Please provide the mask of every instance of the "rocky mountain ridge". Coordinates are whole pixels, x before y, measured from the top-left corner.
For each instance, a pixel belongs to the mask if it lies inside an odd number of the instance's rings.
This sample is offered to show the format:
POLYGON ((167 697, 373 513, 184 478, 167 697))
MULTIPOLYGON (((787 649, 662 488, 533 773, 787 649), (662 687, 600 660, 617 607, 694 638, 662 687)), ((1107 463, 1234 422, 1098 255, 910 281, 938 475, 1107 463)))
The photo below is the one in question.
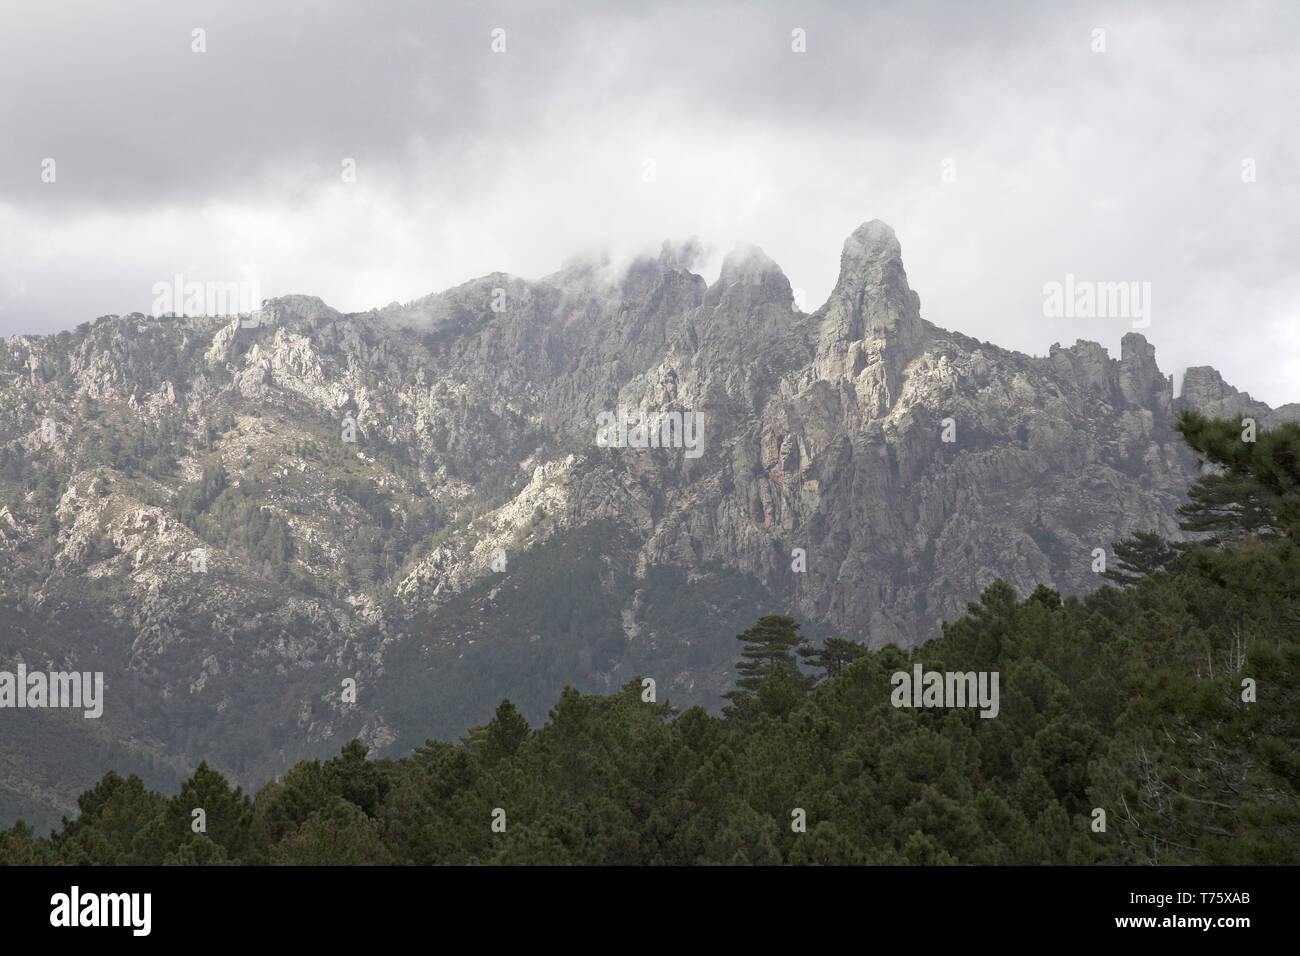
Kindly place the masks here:
MULTIPOLYGON (((800 313, 785 275, 760 249, 738 247, 712 284, 689 270, 699 249, 684 243, 618 271, 578 259, 537 282, 497 273, 405 305, 345 316, 309 295, 271 299, 252 317, 106 317, 52 337, 14 336, 0 346, 0 541, 5 658, 102 665, 124 704, 107 708, 103 730, 66 729, 90 748, 124 740, 161 775, 193 753, 217 754, 235 778, 279 771, 280 760, 357 735, 381 751, 460 731, 508 695, 534 720, 565 683, 606 691, 641 672, 656 677, 662 698, 710 704, 731 684, 732 635, 774 608, 799 618, 810 632, 909 645, 934 635, 998 576, 1023 593, 1042 583, 1072 595, 1097 587, 1092 551, 1137 530, 1179 537, 1175 514, 1199 468, 1170 426, 1179 406, 1257 418, 1261 427, 1300 416, 1300 405, 1273 410, 1226 385, 1212 368, 1188 369, 1179 399, 1141 334, 1126 334, 1118 360, 1090 341, 1032 358, 938 328, 923 318, 892 229, 874 220, 845 240, 839 278, 825 305, 800 313), (703 415, 703 450, 598 446, 596 416, 620 408, 703 415), (357 681, 356 703, 341 700, 342 680, 357 681)), ((66 806, 67 792, 38 788, 10 801, 16 806, 66 806)), ((40 758, 26 749, 12 758, 24 766, 40 758)))

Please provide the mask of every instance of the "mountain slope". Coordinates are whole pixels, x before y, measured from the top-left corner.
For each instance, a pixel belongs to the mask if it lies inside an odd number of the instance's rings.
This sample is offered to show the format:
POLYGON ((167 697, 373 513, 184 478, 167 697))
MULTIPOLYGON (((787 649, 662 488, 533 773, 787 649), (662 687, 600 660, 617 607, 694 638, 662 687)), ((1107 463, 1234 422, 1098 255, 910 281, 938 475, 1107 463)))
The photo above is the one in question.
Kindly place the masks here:
POLYGON ((47 711, 41 732, 0 738, 0 810, 48 823, 104 768, 62 761, 56 739, 130 750, 112 764, 164 787, 200 753, 240 781, 272 776, 303 755, 331 753, 352 735, 383 751, 461 732, 508 695, 534 723, 566 683, 607 693, 640 672, 656 679, 661 699, 712 705, 731 683, 732 635, 775 608, 808 622, 807 632, 909 646, 933 636, 998 576, 1024 594, 1042 582, 1069 596, 1094 589, 1093 550, 1140 529, 1178 537, 1175 513, 1198 466, 1169 426, 1183 402, 1220 414, 1257 414, 1262 426, 1296 414, 1296 405, 1275 412, 1224 385, 1213 370, 1190 369, 1179 401, 1142 335, 1125 335, 1119 361, 1089 341, 1031 358, 937 328, 923 319, 892 229, 871 221, 846 239, 834 292, 812 315, 796 311, 787 277, 757 248, 737 248, 712 285, 689 270, 698 250, 685 243, 623 268, 579 260, 536 282, 497 273, 406 305, 344 316, 310 296, 271 299, 254 317, 106 317, 52 337, 13 336, 0 350, 0 665, 104 671, 107 688, 102 729, 47 711), (701 448, 601 447, 596 417, 620 408, 702 415, 701 448), (344 681, 356 681, 356 703, 344 699, 344 681))

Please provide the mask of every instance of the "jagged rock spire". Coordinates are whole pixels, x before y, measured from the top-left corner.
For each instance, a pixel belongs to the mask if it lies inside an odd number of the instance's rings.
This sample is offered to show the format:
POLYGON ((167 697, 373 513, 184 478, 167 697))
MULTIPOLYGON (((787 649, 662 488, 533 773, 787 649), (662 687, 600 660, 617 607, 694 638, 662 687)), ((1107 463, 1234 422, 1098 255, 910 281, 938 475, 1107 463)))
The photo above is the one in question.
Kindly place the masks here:
POLYGON ((924 332, 919 313, 919 297, 909 288, 902 262, 900 245, 891 227, 876 219, 859 226, 844 242, 839 279, 822 312, 817 358, 818 372, 829 381, 848 379, 856 391, 864 412, 871 418, 886 414, 902 391, 902 370, 916 356, 924 332))
POLYGON ((706 292, 705 305, 715 306, 724 303, 746 311, 762 304, 773 303, 788 311, 792 311, 793 294, 789 281, 779 266, 758 247, 742 243, 738 245, 725 257, 718 280, 706 292))

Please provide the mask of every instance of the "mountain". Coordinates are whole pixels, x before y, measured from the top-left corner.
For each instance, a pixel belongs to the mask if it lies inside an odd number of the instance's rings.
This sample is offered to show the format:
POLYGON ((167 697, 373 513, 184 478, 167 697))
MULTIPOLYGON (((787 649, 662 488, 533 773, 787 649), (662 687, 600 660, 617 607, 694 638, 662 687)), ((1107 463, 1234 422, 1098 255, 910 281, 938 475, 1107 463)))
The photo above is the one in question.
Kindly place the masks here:
POLYGON ((1274 411, 1226 385, 1212 368, 1188 369, 1179 399, 1141 334, 1126 334, 1118 361, 1089 341, 1031 358, 939 328, 923 319, 892 229, 874 220, 845 240, 838 280, 827 302, 810 315, 797 311, 787 277, 759 248, 736 248, 712 285, 692 271, 697 245, 665 243, 660 255, 624 265, 581 259, 536 282, 496 273, 414 302, 345 316, 312 296, 284 296, 243 317, 107 316, 51 337, 13 336, 0 348, 0 669, 103 671, 107 690, 100 720, 53 710, 0 710, 0 817, 50 824, 109 766, 171 788, 201 755, 240 782, 273 776, 303 756, 332 754, 353 735, 385 754, 464 732, 507 696, 535 723, 566 685, 608 693, 638 674, 655 678, 660 700, 711 705, 732 685, 733 636, 773 609, 804 621, 806 634, 910 646, 935 635, 998 577, 1025 595, 1041 582, 1071 596, 1095 590, 1094 551, 1137 530, 1179 538, 1175 512, 1199 466, 1170 425, 1182 404, 1218 415, 1252 414, 1262 427, 1300 416, 1300 405, 1274 411), (636 447, 638 411, 682 415, 665 447, 636 447), (630 442, 598 441, 598 423, 629 419, 630 442))

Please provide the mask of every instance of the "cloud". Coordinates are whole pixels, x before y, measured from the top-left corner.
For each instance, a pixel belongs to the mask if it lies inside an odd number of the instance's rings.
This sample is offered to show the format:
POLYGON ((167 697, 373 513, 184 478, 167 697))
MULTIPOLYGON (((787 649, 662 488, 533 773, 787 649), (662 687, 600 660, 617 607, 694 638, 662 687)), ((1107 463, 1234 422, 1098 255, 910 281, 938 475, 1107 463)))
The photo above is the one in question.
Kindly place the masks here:
POLYGON ((1145 331, 1165 372, 1214 363, 1230 382, 1275 405, 1298 398, 1287 332, 1297 305, 1297 127, 1289 121, 1300 72, 1289 45, 1300 16, 1292 4, 1127 5, 1076 10, 1045 5, 665 4, 195 4, 16 6, 0 46, 0 89, 23 90, 0 101, 0 334, 67 328, 103 313, 148 310, 151 286, 176 274, 222 282, 255 271, 265 294, 309 293, 347 311, 409 300, 495 270, 542 277, 571 254, 595 248, 657 248, 660 241, 698 235, 710 250, 711 281, 726 249, 740 240, 762 246, 815 308, 834 285, 842 239, 862 221, 881 217, 895 228, 925 316, 937 324, 1033 354, 1086 337, 1117 351, 1123 322, 1043 318, 1042 284, 1065 277, 1152 282, 1153 322, 1145 331), (42 158, 57 159, 57 183, 40 182, 42 158), (207 53, 191 53, 191 30, 206 29, 207 53), (506 29, 506 53, 491 52, 491 30, 506 29), (791 52, 793 28, 806 30, 807 53, 791 52), (1106 29, 1106 53, 1091 51, 1095 27, 1106 29), (1258 181, 1242 183, 1243 159, 1254 159, 1258 181), (341 179, 344 159, 356 161, 356 183, 341 179))

